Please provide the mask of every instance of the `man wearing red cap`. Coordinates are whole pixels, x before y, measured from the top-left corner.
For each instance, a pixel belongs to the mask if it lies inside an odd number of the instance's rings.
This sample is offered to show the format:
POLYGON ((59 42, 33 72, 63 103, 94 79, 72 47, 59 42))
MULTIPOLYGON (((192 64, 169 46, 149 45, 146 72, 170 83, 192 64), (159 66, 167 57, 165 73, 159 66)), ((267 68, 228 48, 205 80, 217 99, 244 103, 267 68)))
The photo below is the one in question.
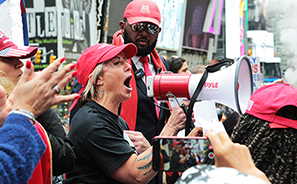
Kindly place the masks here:
POLYGON ((178 171, 181 170, 183 170, 185 166, 184 164, 187 160, 189 153, 190 152, 185 153, 187 154, 183 156, 182 154, 183 148, 183 143, 181 142, 175 142, 173 145, 174 149, 172 154, 170 166, 170 169, 178 171))
MULTIPOLYGON (((133 76, 131 80, 132 91, 132 95, 130 99, 122 103, 119 113, 122 118, 125 119, 129 126, 130 130, 141 131, 148 141, 152 142, 153 137, 159 134, 163 127, 167 118, 170 114, 170 112, 156 107, 153 103, 158 103, 155 99, 147 96, 146 81, 146 76, 153 76, 159 72, 167 70, 167 63, 164 58, 160 58, 155 48, 157 41, 158 35, 161 31, 160 25, 161 19, 161 15, 157 5, 152 0, 132 0, 127 6, 124 12, 123 20, 119 22, 120 30, 113 35, 113 45, 120 45, 129 43, 133 43, 137 46, 138 52, 133 58, 129 59, 129 62, 132 66, 133 70, 132 72, 133 76)), ((161 183, 161 174, 155 177, 150 183, 161 183), (160 177, 159 180, 155 178, 160 177)), ((163 106, 167 106, 167 104, 160 104, 163 106)), ((171 118, 174 122, 177 119, 171 118)), ((183 113, 182 108, 179 113, 183 113)))
MULTIPOLYGON (((151 142, 154 136, 159 134, 170 114, 170 112, 159 108, 154 105, 158 102, 153 98, 147 97, 146 81, 147 76, 153 76, 159 72, 167 70, 167 63, 165 59, 159 56, 155 48, 157 41, 158 35, 161 31, 160 25, 161 19, 161 15, 157 5, 152 0, 132 0, 127 6, 123 16, 123 20, 119 22, 120 30, 115 33, 113 37, 113 44, 118 46, 129 43, 135 44, 138 50, 137 55, 128 60, 133 69, 131 83, 133 89, 131 98, 121 104, 119 111, 120 116, 128 123, 130 130, 134 130, 142 132, 146 139, 151 142)), ((77 92, 81 89, 81 85, 76 83, 71 92, 77 92)), ((72 118, 78 109, 78 107, 74 107, 71 111, 70 120, 70 124, 72 118)), ((183 113, 182 109, 178 109, 179 113, 183 113)), ((160 103, 163 106, 167 106, 167 104, 160 103)), ((172 118, 173 121, 178 121, 174 118, 172 118)))
POLYGON ((157 102, 152 98, 147 97, 146 86, 146 77, 150 75, 154 75, 160 71, 166 71, 167 62, 164 59, 159 57, 155 48, 158 36, 161 30, 159 26, 161 21, 161 16, 158 7, 153 1, 147 0, 134 0, 128 4, 123 15, 123 20, 119 22, 120 30, 115 33, 113 37, 113 45, 120 45, 130 43, 134 43, 138 49, 137 55, 132 58, 129 61, 133 69, 133 76, 131 83, 133 89, 132 93, 132 97, 128 100, 122 103, 120 111, 120 115, 126 120, 131 130, 141 131, 147 139, 147 140, 151 142, 154 136, 157 135, 164 125, 166 117, 166 112, 168 116, 168 111, 161 110, 153 104, 157 102), (145 76, 140 74, 145 73, 145 76))

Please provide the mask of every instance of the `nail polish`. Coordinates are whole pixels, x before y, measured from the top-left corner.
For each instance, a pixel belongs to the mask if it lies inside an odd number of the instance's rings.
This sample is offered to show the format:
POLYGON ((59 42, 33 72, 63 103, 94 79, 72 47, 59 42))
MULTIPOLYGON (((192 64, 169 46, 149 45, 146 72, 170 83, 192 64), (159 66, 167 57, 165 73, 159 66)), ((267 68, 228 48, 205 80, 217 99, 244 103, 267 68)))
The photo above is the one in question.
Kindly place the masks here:
POLYGON ((66 59, 66 57, 63 57, 60 61, 60 63, 63 63, 66 59))
POLYGON ((29 69, 31 68, 31 61, 27 60, 26 64, 26 68, 29 69))
POLYGON ((76 66, 76 64, 73 64, 70 68, 70 70, 73 70, 76 66))
POLYGON ((72 77, 75 77, 77 75, 78 71, 76 70, 72 73, 72 77))

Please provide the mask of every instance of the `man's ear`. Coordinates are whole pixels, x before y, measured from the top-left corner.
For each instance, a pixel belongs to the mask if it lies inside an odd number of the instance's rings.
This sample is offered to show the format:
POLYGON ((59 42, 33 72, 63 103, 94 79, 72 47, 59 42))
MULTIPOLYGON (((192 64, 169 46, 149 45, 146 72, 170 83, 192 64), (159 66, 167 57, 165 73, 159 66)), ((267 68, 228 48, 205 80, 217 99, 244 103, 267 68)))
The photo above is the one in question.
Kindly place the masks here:
POLYGON ((159 34, 161 32, 162 28, 160 26, 159 29, 159 34))
POLYGON ((119 23, 119 26, 123 34, 124 31, 125 25, 126 24, 122 19, 119 23))

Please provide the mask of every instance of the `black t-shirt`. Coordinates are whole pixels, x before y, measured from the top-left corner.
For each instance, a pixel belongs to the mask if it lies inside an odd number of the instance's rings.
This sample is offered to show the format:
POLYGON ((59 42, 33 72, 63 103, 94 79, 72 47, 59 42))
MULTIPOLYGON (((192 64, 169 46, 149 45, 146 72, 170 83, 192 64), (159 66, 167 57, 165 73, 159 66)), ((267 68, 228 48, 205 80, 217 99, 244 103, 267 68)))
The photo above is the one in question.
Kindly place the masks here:
POLYGON ((96 183, 120 183, 109 176, 112 172, 126 161, 135 151, 129 144, 127 140, 125 140, 123 130, 129 130, 127 123, 119 116, 112 113, 100 105, 93 101, 89 101, 74 115, 70 128, 69 136, 73 143, 75 152, 77 157, 73 170, 67 174, 67 179, 63 183, 89 183, 87 184, 96 183))
POLYGON ((174 150, 172 153, 170 165, 170 169, 175 171, 179 171, 184 169, 184 164, 180 163, 179 162, 181 158, 179 153, 174 150))

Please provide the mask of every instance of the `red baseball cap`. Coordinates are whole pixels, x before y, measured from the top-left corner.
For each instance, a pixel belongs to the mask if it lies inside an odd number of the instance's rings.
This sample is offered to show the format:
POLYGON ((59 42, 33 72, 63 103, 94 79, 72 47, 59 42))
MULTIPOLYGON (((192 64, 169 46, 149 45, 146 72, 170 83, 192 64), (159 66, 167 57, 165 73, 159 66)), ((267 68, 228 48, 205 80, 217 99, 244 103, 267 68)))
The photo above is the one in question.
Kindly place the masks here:
POLYGON ((36 53, 38 49, 37 47, 33 47, 27 46, 19 47, 14 44, 1 30, 0 32, 0 57, 14 57, 22 59, 30 58, 34 56, 36 53))
MULTIPOLYGON (((81 55, 78 59, 76 65, 77 74, 76 76, 79 83, 83 86, 81 90, 80 89, 79 94, 81 94, 85 88, 89 79, 89 76, 93 71, 97 65, 97 64, 102 63, 111 59, 115 57, 122 52, 124 53, 127 59, 129 59, 136 55, 137 51, 137 47, 132 43, 126 44, 119 46, 111 45, 103 43, 101 43, 92 46, 86 49, 81 55)), ((74 107, 77 101, 78 100, 75 100, 69 109, 69 111, 74 107)))
POLYGON ((159 26, 161 21, 161 15, 158 7, 153 1, 149 0, 132 0, 127 6, 124 13, 123 18, 126 18, 128 22, 129 25, 131 25, 138 22, 149 22, 159 26))
POLYGON ((183 144, 183 141, 178 141, 173 143, 173 149, 176 145, 183 144))
POLYGON ((297 88, 293 87, 286 83, 284 84, 273 84, 264 86, 260 88, 254 92, 249 100, 247 109, 245 113, 256 117, 263 120, 270 122, 269 124, 270 128, 292 128, 297 129, 297 120, 294 120, 283 117, 277 115, 277 113, 282 107, 289 106, 293 106, 297 107, 297 88))
POLYGON ((129 59, 136 55, 137 51, 137 47, 133 44, 131 43, 124 45, 118 46, 101 43, 102 44, 97 44, 90 47, 84 51, 77 61, 76 67, 77 73, 77 79, 80 84, 84 86, 86 86, 87 83, 89 79, 89 76, 93 71, 97 64, 102 63, 109 60, 113 58, 122 52, 124 53, 127 59, 129 59))

